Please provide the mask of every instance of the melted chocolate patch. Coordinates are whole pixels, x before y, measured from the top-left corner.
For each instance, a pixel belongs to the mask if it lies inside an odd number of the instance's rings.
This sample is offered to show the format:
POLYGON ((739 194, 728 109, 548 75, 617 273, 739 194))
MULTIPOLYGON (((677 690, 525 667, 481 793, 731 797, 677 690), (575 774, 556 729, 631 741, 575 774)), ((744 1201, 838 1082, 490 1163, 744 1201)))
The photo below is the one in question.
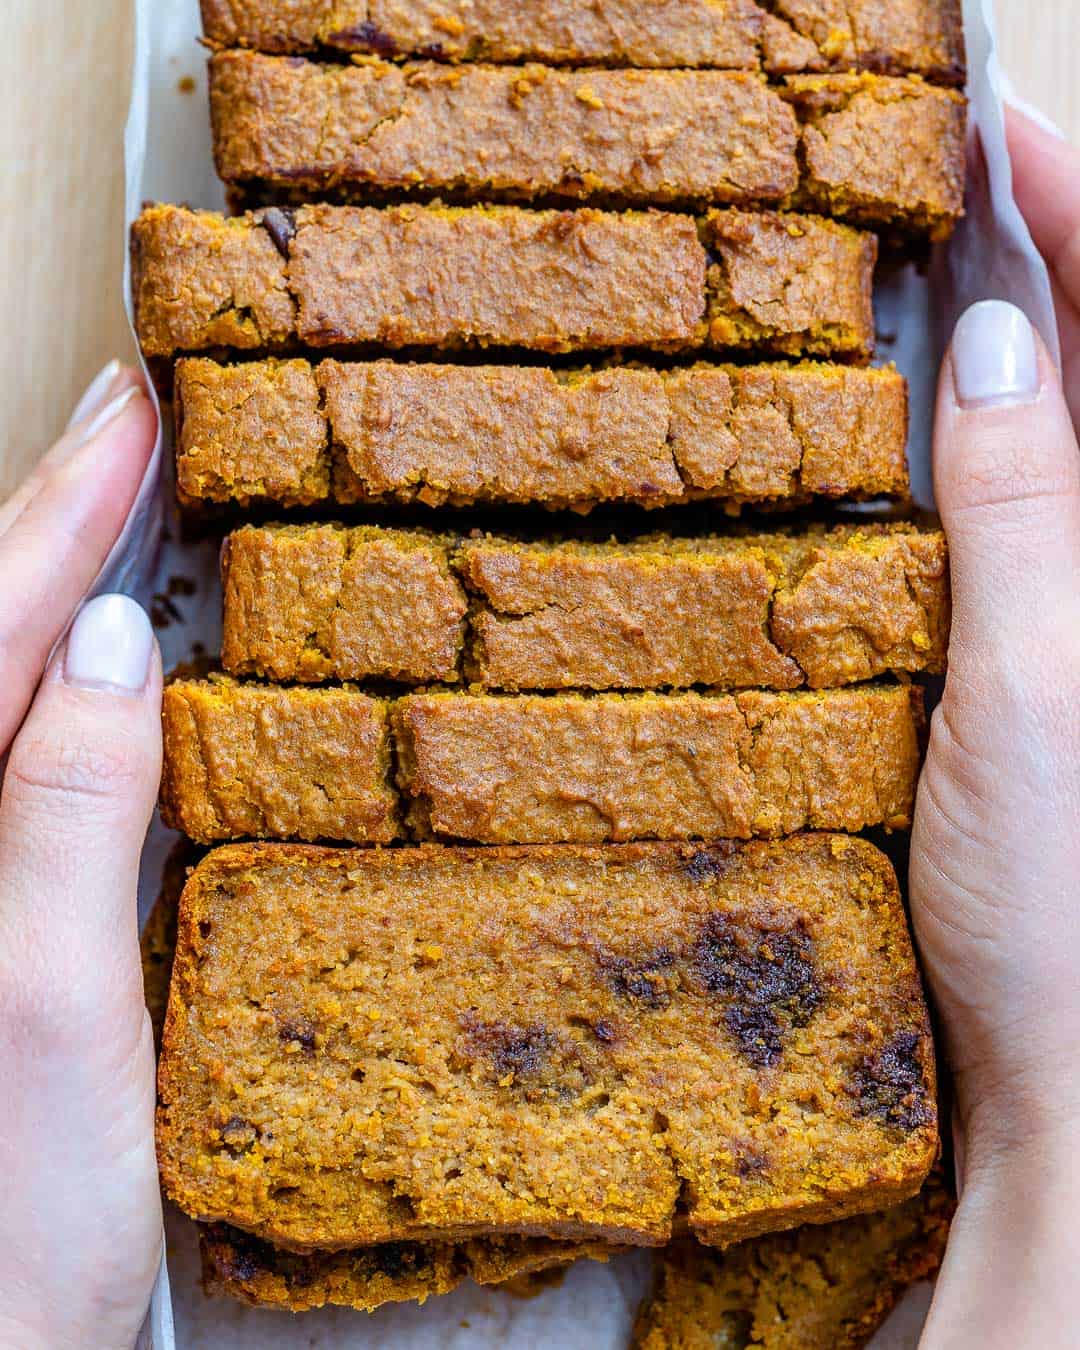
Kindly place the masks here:
POLYGON ((604 952, 598 957, 600 966, 614 992, 620 997, 640 1004, 649 1009, 657 1010, 667 1007, 671 1000, 674 981, 675 953, 667 948, 660 948, 637 961, 625 956, 618 956, 604 952))
POLYGON ((370 20, 365 20, 361 24, 342 29, 327 35, 327 45, 350 50, 360 48, 388 59, 396 54, 396 45, 392 37, 370 20))
POLYGON ((734 845, 726 844, 697 852, 685 862, 685 871, 692 881, 699 883, 722 877, 729 869, 730 861, 734 853, 734 845))
POLYGON ((616 1039, 617 1033, 614 1024, 610 1021, 606 1019, 598 1019, 593 1025, 593 1032, 597 1040, 605 1044, 612 1044, 616 1039))
POLYGON ((715 912, 707 917, 692 954, 692 971, 703 988, 727 1001, 722 1020, 746 1057, 756 1067, 770 1067, 780 1059, 788 1030, 806 1025, 823 1000, 812 958, 812 941, 800 923, 787 930, 770 929, 755 921, 715 912))
POLYGON ((562 1036, 543 1023, 519 1024, 484 1022, 470 1015, 463 1020, 464 1034, 458 1044, 457 1053, 466 1063, 483 1060, 494 1083, 502 1088, 512 1088, 529 1101, 548 1100, 571 1102, 592 1084, 594 1075, 582 1046, 572 1038, 562 1036))
POLYGON ((214 1224, 207 1229, 206 1238, 213 1247, 214 1263, 223 1280, 229 1282, 250 1283, 267 1267, 266 1247, 259 1240, 223 1224, 214 1224))
POLYGON ((859 1115, 876 1119, 909 1133, 932 1122, 934 1114, 925 1083, 925 1077, 918 1053, 922 1038, 918 1032, 899 1032, 878 1053, 863 1060, 852 1075, 850 1089, 856 1100, 856 1109, 859 1115))
POLYGON ((557 1045, 557 1039, 553 1032, 540 1022, 522 1026, 499 1022, 486 1023, 469 1017, 465 1023, 466 1047, 470 1055, 486 1058, 497 1080, 511 1076, 516 1079, 534 1077, 541 1072, 557 1045))

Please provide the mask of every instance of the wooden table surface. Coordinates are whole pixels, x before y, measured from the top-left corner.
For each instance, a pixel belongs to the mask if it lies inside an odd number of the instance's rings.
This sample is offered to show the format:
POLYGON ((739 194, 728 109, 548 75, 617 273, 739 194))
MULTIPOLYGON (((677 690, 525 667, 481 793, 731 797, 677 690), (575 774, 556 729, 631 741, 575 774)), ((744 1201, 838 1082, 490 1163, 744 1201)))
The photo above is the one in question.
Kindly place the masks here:
MULTIPOLYGON (((122 259, 122 128, 126 112, 132 0, 9 0, 0 55, 0 198, 6 243, 0 287, 0 369, 6 371, 8 394, 0 403, 0 498, 6 493, 62 429, 71 406, 92 375, 114 354, 129 356, 132 350, 119 296, 122 259)), ((997 0, 1003 63, 1021 95, 1041 108, 1080 143, 1080 70, 1076 69, 1080 10, 1075 0, 997 0)))

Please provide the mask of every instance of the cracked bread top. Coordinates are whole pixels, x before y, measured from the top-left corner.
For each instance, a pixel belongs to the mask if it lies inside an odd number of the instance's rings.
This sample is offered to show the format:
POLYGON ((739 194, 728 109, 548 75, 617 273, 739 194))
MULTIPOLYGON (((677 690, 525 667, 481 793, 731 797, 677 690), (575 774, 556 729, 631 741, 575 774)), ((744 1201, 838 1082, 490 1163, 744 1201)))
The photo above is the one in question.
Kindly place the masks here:
POLYGON ((700 685, 725 687, 824 688, 870 679, 889 670, 944 670, 950 611, 944 535, 902 526, 868 526, 792 534, 689 538, 651 537, 627 544, 526 544, 491 538, 465 540, 452 562, 473 597, 465 675, 473 682, 494 689, 643 689, 700 685))
POLYGON ((273 351, 296 343, 337 348, 368 344, 446 348, 495 345, 556 352, 627 346, 674 352, 699 347, 761 348, 792 356, 841 354, 854 362, 869 358, 874 342, 871 284, 877 249, 875 236, 811 215, 777 212, 713 211, 701 222, 673 212, 550 211, 503 206, 454 207, 409 205, 381 208, 319 204, 292 210, 276 207, 232 219, 172 206, 148 206, 132 226, 136 326, 144 353, 151 359, 222 346, 273 351))
POLYGON ((225 623, 222 644, 222 662, 229 673, 260 675, 282 682, 379 677, 416 683, 455 678, 464 638, 467 602, 463 588, 450 571, 447 542, 423 532, 360 526, 285 526, 269 528, 245 527, 227 537, 222 554, 225 623))
POLYGON ((905 828, 910 825, 920 758, 922 692, 908 686, 866 686, 811 694, 747 691, 730 697, 683 694, 505 696, 419 693, 399 699, 392 712, 401 788, 413 802, 407 819, 416 833, 492 844, 563 842, 588 844, 639 839, 741 838, 787 834, 804 829, 905 828))
POLYGON ((862 68, 897 74, 912 72, 949 83, 962 84, 966 72, 960 0, 710 0, 596 0, 587 6, 573 0, 461 0, 202 0, 203 25, 209 42, 219 47, 246 46, 273 52, 333 51, 370 53, 385 58, 417 54, 452 61, 475 59, 656 67, 707 66, 734 69, 764 67, 774 74, 862 68))
POLYGON ((662 1243, 668 1239, 680 1190, 693 1231, 720 1244, 806 1221, 819 1222, 896 1202, 917 1191, 938 1150, 929 1024, 895 879, 885 858, 860 839, 809 836, 774 844, 606 848, 329 850, 267 845, 219 849, 195 871, 185 890, 159 1083, 158 1151, 166 1191, 189 1215, 227 1222, 295 1250, 510 1233, 662 1243))
POLYGON ((347 687, 313 690, 242 684, 218 675, 205 680, 174 679, 165 687, 163 702, 164 768, 161 789, 161 814, 166 825, 202 842, 249 837, 294 838, 304 840, 344 839, 359 843, 389 843, 401 835, 397 794, 392 790, 388 702, 347 687))
POLYGON ((307 683, 382 677, 413 683, 470 681, 493 689, 714 687, 826 687, 862 681, 891 670, 940 672, 944 667, 951 613, 944 536, 900 524, 753 536, 649 537, 630 543, 519 542, 476 535, 463 541, 417 531, 326 525, 245 527, 228 536, 223 554, 224 616, 223 663, 228 673, 307 683))
POLYGON ((217 172, 226 183, 285 189, 295 194, 433 190, 485 197, 594 199, 646 203, 699 200, 747 205, 779 202, 798 186, 795 115, 780 93, 750 73, 713 71, 564 71, 545 66, 446 65, 433 62, 326 65, 239 51, 216 53, 209 68, 217 172))
POLYGON ((599 501, 627 501, 647 507, 708 497, 733 504, 766 500, 795 503, 810 497, 907 495, 907 388, 898 371, 817 363, 717 366, 702 364, 667 372, 626 365, 594 370, 556 370, 535 366, 276 360, 224 365, 201 357, 179 361, 176 376, 178 490, 186 503, 266 500, 307 506, 329 499, 348 504, 400 499, 430 506, 478 502, 532 503, 586 510, 599 501))
POLYGON ((793 205, 889 231, 945 239, 962 213, 965 164, 966 103, 963 95, 914 77, 899 79, 869 73, 791 77, 778 89, 754 74, 718 71, 563 71, 549 67, 449 66, 437 63, 329 65, 231 50, 212 57, 209 79, 218 174, 247 201, 303 201, 314 192, 338 200, 366 200, 373 189, 388 195, 448 193, 467 199, 594 201, 599 204, 717 204, 749 207, 793 205))

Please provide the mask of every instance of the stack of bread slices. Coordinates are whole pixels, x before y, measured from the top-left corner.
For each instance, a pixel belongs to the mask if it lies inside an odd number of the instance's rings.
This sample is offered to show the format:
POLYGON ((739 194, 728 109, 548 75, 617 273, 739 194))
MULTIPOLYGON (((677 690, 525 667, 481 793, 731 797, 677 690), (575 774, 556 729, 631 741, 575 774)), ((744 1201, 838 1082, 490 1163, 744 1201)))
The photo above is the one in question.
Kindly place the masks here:
POLYGON ((908 1281, 935 1269, 946 1230, 930 1023, 893 865, 862 833, 910 826, 924 730, 920 676, 944 671, 949 625, 947 558, 941 532, 908 523, 907 388, 902 372, 873 364, 875 263, 945 239, 964 209, 964 55, 957 0, 203 0, 215 152, 232 215, 152 204, 133 226, 134 298, 142 351, 174 401, 177 493, 186 518, 229 529, 223 548, 224 643, 214 670, 178 674, 166 688, 163 817, 207 852, 182 886, 173 963, 169 912, 158 913, 156 964, 172 971, 160 1069, 159 1156, 166 1193, 201 1224, 207 1284, 261 1305, 366 1307, 446 1292, 467 1278, 497 1285, 633 1245, 659 1247, 657 1291, 634 1333, 640 1346, 861 1346, 908 1281))

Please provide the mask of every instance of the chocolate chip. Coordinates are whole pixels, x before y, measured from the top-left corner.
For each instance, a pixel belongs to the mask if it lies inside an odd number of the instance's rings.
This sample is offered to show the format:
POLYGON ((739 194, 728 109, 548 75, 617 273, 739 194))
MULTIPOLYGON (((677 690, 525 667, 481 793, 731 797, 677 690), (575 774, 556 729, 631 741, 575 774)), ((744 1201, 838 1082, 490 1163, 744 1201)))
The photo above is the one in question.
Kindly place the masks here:
POLYGON ((612 989, 619 997, 639 1003, 652 1010, 662 1009, 670 1003, 674 981, 675 953, 667 948, 660 948, 637 959, 601 951, 598 962, 612 989))
POLYGON ((261 217, 261 224, 266 230, 282 257, 288 260, 290 253, 290 246, 297 233, 295 213, 291 208, 272 207, 265 210, 261 217))
POLYGON ((487 1059, 497 1080, 511 1075, 515 1078, 527 1077, 538 1073, 556 1046, 557 1039, 551 1030, 539 1023, 521 1026, 500 1022, 483 1022, 470 1017, 465 1020, 466 1041, 469 1052, 487 1059))
POLYGON ((934 1115, 919 1054, 922 1038, 918 1032, 899 1032, 876 1054, 865 1058, 855 1069, 848 1089, 855 1099, 857 1113, 862 1116, 874 1118, 908 1132, 931 1123, 934 1115))
POLYGON ((258 1136, 258 1132, 253 1124, 245 1119, 234 1115, 221 1128, 220 1132, 223 1145, 228 1152, 237 1157, 248 1151, 255 1142, 258 1136))
POLYGON ((316 1028, 308 1019, 302 1018, 291 1021, 281 1022, 278 1033, 279 1039, 285 1044, 298 1044, 305 1055, 310 1055, 314 1053, 316 1046, 316 1028))
POLYGON ((693 977, 710 993, 720 996, 727 1004, 721 1016, 724 1024, 754 1067, 768 1067, 776 1063, 782 1054, 786 1034, 790 1028, 805 1026, 824 1000, 812 958, 812 942, 800 923, 786 929, 772 927, 757 920, 720 912, 707 916, 692 954, 693 977))

